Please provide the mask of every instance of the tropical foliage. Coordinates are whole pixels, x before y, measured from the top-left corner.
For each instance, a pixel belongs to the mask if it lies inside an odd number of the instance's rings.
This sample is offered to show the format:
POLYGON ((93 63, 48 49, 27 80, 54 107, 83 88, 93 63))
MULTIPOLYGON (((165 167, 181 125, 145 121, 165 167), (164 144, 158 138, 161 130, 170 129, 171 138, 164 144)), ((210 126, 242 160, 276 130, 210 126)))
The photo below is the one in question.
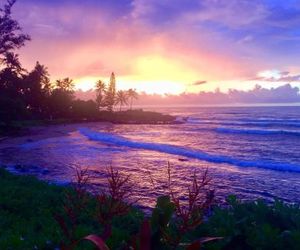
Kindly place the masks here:
POLYGON ((138 98, 138 94, 135 89, 129 89, 127 95, 128 93, 128 97, 130 100, 130 109, 132 109, 133 100, 138 98))
POLYGON ((207 246, 207 249, 272 249, 276 250, 285 249, 293 250, 300 249, 300 209, 299 204, 287 204, 281 201, 277 200, 269 204, 262 200, 247 202, 241 202, 234 195, 227 198, 227 207, 215 207, 214 211, 207 223, 201 225, 195 232, 196 235, 201 234, 224 236, 224 240, 213 243, 207 246))
POLYGON ((119 90, 116 95, 116 102, 117 106, 119 103, 120 107, 120 112, 122 107, 122 106, 127 104, 127 93, 125 91, 121 90, 119 90))
POLYGON ((100 80, 96 82, 95 87, 96 95, 96 99, 97 109, 99 110, 103 107, 105 107, 105 100, 106 86, 104 82, 100 80))

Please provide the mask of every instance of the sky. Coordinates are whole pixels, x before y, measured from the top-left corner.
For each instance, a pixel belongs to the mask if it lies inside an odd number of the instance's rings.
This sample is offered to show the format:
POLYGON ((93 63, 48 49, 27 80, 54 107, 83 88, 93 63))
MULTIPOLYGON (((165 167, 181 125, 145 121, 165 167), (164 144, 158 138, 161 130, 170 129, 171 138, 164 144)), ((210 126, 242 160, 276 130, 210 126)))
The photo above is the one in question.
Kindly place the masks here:
POLYGON ((35 0, 18 0, 13 10, 13 15, 20 23, 24 31, 31 35, 32 40, 19 52, 23 64, 30 69, 38 61, 48 67, 52 79, 71 77, 75 82, 78 89, 89 90, 97 79, 108 80, 111 72, 115 71, 118 89, 135 88, 146 93, 165 94, 197 93, 203 91, 229 91, 229 89, 246 90, 252 89, 258 84, 267 89, 277 88, 288 83, 293 87, 300 87, 300 1, 296 0, 99 0, 35 0))

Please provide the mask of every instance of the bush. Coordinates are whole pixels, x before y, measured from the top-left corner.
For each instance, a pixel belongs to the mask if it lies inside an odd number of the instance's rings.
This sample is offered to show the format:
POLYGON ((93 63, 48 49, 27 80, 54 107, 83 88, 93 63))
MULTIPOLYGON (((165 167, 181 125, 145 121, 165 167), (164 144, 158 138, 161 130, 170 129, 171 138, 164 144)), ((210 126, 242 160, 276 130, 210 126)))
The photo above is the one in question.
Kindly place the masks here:
POLYGON ((201 225, 196 231, 196 234, 203 234, 223 236, 224 240, 207 245, 206 249, 278 249, 300 249, 300 210, 299 205, 286 204, 277 200, 272 205, 260 200, 249 202, 241 202, 234 196, 229 196, 227 200, 228 204, 228 207, 216 207, 212 215, 206 223, 201 225))

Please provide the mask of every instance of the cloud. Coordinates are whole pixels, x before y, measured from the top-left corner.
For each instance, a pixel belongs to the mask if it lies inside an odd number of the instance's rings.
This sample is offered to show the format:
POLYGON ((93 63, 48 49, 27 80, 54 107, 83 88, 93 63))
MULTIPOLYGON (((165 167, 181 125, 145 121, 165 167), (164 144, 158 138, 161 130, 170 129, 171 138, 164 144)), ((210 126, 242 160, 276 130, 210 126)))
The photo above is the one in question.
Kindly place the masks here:
POLYGON ((258 77, 257 77, 252 80, 258 80, 268 82, 300 82, 300 74, 295 75, 291 75, 290 72, 286 71, 273 70, 269 70, 267 71, 263 71, 259 73, 258 72, 258 77))
MULTIPOLYGON (((163 96, 156 94, 152 94, 140 93, 139 99, 136 102, 136 104, 141 105, 184 105, 217 104, 244 104, 267 103, 300 103, 300 97, 299 88, 293 87, 289 84, 269 89, 264 88, 257 84, 253 89, 246 91, 232 89, 225 93, 219 91, 218 89, 213 92, 211 91, 208 92, 202 91, 198 93, 185 93, 178 95, 170 95, 163 96)), ((81 99, 87 100, 91 98, 94 99, 95 95, 93 91, 86 92, 78 91, 76 94, 78 98, 83 98, 81 99)))
POLYGON ((200 80, 201 81, 197 81, 191 84, 194 86, 197 86, 202 85, 207 83, 207 81, 203 81, 202 79, 202 81, 200 80))
POLYGON ((242 43, 240 44, 252 42, 254 39, 254 37, 250 35, 246 35, 246 36, 242 38, 239 40, 238 39, 238 43, 242 43))
POLYGON ((294 76, 290 76, 282 77, 276 81, 285 82, 296 82, 300 81, 300 75, 292 75, 294 76))
MULTIPOLYGON (((23 0, 17 2, 13 14, 17 17, 25 31, 32 35, 32 40, 20 53, 24 66, 30 68, 38 60, 47 65, 51 74, 54 78, 67 76, 78 78, 90 76, 101 77, 114 70, 121 76, 127 77, 129 83, 138 73, 138 62, 149 57, 161 58, 165 62, 171 62, 182 67, 179 71, 183 75, 187 75, 181 85, 188 84, 203 78, 210 82, 217 82, 247 79, 265 68, 294 68, 299 66, 300 47, 299 38, 299 19, 300 7, 295 0, 280 1, 242 0, 103 0, 59 0, 47 1, 23 0)), ((281 76, 285 81, 298 79, 298 75, 281 76)), ((152 75, 156 78, 157 71, 153 70, 152 75)), ((150 79, 141 79, 145 82, 150 79)))
MULTIPOLYGON (((251 66, 241 60, 230 52, 226 52, 222 48, 218 49, 208 46, 211 34, 203 30, 200 40, 199 30, 194 31, 185 29, 187 24, 184 15, 199 5, 193 3, 196 1, 188 1, 183 5, 174 5, 169 1, 149 1, 148 4, 153 13, 139 9, 148 7, 141 5, 142 1, 124 1, 125 7, 124 12, 118 13, 122 5, 122 1, 94 1, 90 0, 83 4, 79 1, 56 1, 52 3, 48 1, 35 2, 31 0, 26 0, 25 3, 21 1, 17 3, 15 13, 19 18, 24 30, 31 34, 33 39, 21 52, 21 58, 26 67, 32 67, 37 60, 47 65, 51 74, 55 78, 67 76, 78 78, 89 76, 104 76, 115 70, 121 76, 134 76, 138 70, 136 65, 142 58, 157 57, 163 58, 167 62, 172 62, 183 65, 181 74, 186 74, 185 79, 193 78, 194 82, 200 75, 210 76, 208 80, 227 79, 242 76, 247 70, 247 74, 252 72, 251 66), (170 9, 172 19, 179 21, 165 29, 159 25, 153 25, 164 8, 170 9), (189 76, 190 72, 198 72, 198 76, 193 73, 189 76), (178 13, 182 13, 182 17, 178 17, 178 13), (83 17, 84 12, 89 14, 83 17), (145 16, 150 17, 147 21, 145 16), (220 68, 225 69, 220 72, 220 68)), ((154 77, 157 72, 153 72, 154 77)))

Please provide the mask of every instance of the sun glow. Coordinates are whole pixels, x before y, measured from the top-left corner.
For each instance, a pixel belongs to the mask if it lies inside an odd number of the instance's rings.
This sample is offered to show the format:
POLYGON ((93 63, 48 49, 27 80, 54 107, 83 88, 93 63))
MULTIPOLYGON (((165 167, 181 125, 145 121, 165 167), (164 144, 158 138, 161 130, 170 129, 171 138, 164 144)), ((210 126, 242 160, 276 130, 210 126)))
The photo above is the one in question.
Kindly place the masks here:
MULTIPOLYGON (((134 88, 139 92, 144 92, 150 94, 158 94, 162 95, 167 94, 178 94, 184 92, 185 88, 184 84, 178 82, 166 81, 146 81, 140 80, 142 81, 131 80, 126 77, 124 78, 120 77, 117 81, 116 86, 117 84, 117 89, 125 90, 130 88, 134 88)), ((97 80, 101 79, 108 83, 108 79, 100 77, 89 77, 85 78, 80 78, 75 80, 75 85, 77 90, 87 91, 93 89, 97 80)))
MULTIPOLYGON (((126 75, 120 75, 120 77, 116 71, 117 89, 125 89, 134 88, 139 92, 145 92, 149 94, 179 94, 186 91, 192 83, 199 79, 199 75, 195 72, 191 70, 188 66, 174 60, 157 55, 152 56, 146 56, 135 59, 131 64, 130 74, 126 75)), ((108 83, 110 76, 100 77, 88 77, 80 78, 75 80, 76 88, 85 91, 93 88, 97 80, 101 79, 108 83)))
POLYGON ((82 78, 76 79, 74 80, 75 84, 75 88, 78 89, 82 90, 83 91, 87 91, 94 88, 95 84, 97 81, 98 80, 102 78, 92 77, 84 77, 86 78, 82 78))
POLYGON ((167 94, 179 94, 185 91, 185 88, 183 83, 163 80, 159 81, 159 80, 148 81, 144 81, 142 80, 132 84, 137 91, 140 92, 144 92, 148 94, 158 94, 162 95, 167 94))

